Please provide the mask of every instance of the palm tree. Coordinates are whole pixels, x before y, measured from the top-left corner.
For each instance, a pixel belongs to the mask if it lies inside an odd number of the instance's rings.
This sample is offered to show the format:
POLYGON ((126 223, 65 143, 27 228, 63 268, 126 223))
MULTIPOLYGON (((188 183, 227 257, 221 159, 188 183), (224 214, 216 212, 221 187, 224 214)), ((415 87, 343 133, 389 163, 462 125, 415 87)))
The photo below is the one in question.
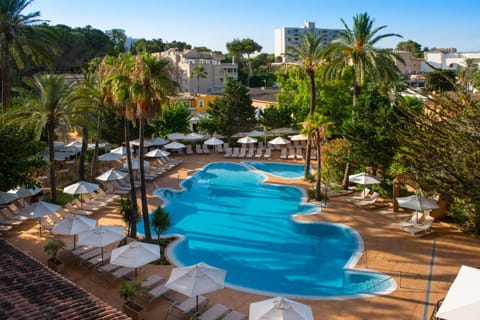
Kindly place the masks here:
POLYGON ((334 77, 343 76, 349 69, 353 69, 353 117, 355 116, 356 108, 361 89, 365 84, 369 76, 374 80, 381 80, 395 79, 398 74, 398 69, 395 64, 395 59, 404 61, 391 50, 375 48, 379 41, 389 37, 402 37, 401 35, 393 33, 381 34, 377 34, 382 30, 388 26, 373 27, 374 20, 369 17, 368 13, 362 13, 353 17, 353 27, 351 30, 342 18, 341 20, 345 29, 339 32, 339 38, 333 41, 326 50, 326 56, 329 61, 327 69, 327 75, 334 77))
MULTIPOLYGON (((310 33, 302 35, 301 40, 298 46, 289 46, 287 49, 286 55, 291 57, 298 61, 298 67, 305 72, 308 78, 310 91, 309 116, 314 116, 316 99, 315 78, 315 73, 323 63, 323 54, 324 48, 322 44, 323 35, 316 35, 313 31, 310 33)), ((309 169, 311 161, 311 149, 312 139, 310 135, 308 135, 304 178, 307 179, 310 177, 310 173, 309 169)))
POLYGON ((169 228, 170 228, 171 224, 171 220, 169 214, 165 209, 160 206, 159 205, 152 213, 152 218, 151 223, 154 229, 157 234, 157 239, 160 247, 160 251, 161 251, 160 240, 160 235, 169 228))
POLYGON ((12 122, 24 127, 33 127, 37 139, 39 139, 43 130, 46 129, 49 151, 51 200, 52 202, 56 202, 56 186, 55 163, 54 150, 55 132, 59 127, 70 128, 71 104, 69 100, 73 89, 73 84, 67 83, 64 77, 59 75, 43 74, 37 74, 33 76, 33 81, 29 84, 33 91, 29 93, 22 105, 9 110, 7 118, 12 122))
POLYGON ((200 78, 204 79, 207 78, 208 73, 207 73, 202 65, 195 65, 192 71, 191 75, 192 77, 195 76, 197 80, 197 94, 201 93, 200 92, 200 78))
POLYGON ((327 139, 328 128, 334 126, 333 122, 329 121, 328 118, 318 113, 308 116, 305 122, 303 122, 303 128, 302 133, 306 134, 312 137, 313 142, 314 141, 317 152, 317 166, 316 170, 317 172, 315 194, 315 199, 320 201, 321 193, 321 146, 327 139))
POLYGON ((7 110, 11 105, 10 78, 12 58, 19 69, 23 68, 29 55, 35 63, 39 63, 47 61, 51 55, 51 45, 53 38, 53 34, 47 29, 36 25, 45 22, 39 19, 40 15, 40 11, 26 14, 21 14, 34 0, 0 0, 0 48, 2 93, 2 102, 3 110, 7 110))
MULTIPOLYGON (((390 37, 401 37, 401 35, 393 33, 381 34, 377 34, 382 30, 388 26, 373 27, 374 20, 369 17, 368 13, 362 13, 353 17, 353 27, 351 30, 342 18, 341 20, 345 29, 339 32, 339 38, 333 41, 325 51, 325 56, 329 62, 326 68, 325 75, 327 77, 334 78, 341 77, 351 70, 353 71, 353 87, 352 120, 355 120, 357 111, 356 108, 361 89, 366 83, 368 78, 378 81, 388 82, 389 79, 395 80, 398 76, 398 69, 395 64, 395 58, 402 62, 403 59, 392 51, 387 49, 382 49, 374 47, 381 40, 390 37)), ((343 182, 343 187, 348 188, 348 177, 351 163, 347 162, 343 182)))

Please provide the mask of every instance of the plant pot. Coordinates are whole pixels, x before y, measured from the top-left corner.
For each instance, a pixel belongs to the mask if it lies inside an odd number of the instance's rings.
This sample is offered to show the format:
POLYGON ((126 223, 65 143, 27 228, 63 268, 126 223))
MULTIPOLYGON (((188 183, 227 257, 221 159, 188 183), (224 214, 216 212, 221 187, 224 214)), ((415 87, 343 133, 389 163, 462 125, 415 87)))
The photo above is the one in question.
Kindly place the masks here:
POLYGON ((59 260, 49 259, 47 263, 49 268, 59 273, 63 273, 64 269, 64 264, 63 262, 59 260))
POLYGON ((132 301, 128 301, 123 304, 123 312, 130 317, 135 320, 143 320, 145 316, 145 308, 140 305, 139 305, 132 301))

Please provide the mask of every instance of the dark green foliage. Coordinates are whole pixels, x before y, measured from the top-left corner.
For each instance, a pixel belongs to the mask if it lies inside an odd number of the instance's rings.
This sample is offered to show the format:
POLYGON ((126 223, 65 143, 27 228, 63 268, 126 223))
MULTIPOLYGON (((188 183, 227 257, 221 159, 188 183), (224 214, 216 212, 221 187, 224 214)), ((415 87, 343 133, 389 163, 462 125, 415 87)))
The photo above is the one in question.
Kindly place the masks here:
POLYGON ((423 56, 422 48, 420 44, 412 40, 407 40, 409 41, 402 41, 397 44, 396 49, 399 50, 406 51, 410 52, 413 56, 418 58, 422 58, 423 56))
POLYGON ((0 127, 0 191, 6 191, 21 185, 34 185, 32 174, 41 169, 46 168, 47 164, 41 157, 41 152, 46 145, 33 139, 33 133, 28 129, 22 129, 18 127, 6 126, 2 124, 0 127))
POLYGON ((177 132, 187 133, 189 130, 189 119, 191 115, 188 107, 180 103, 177 103, 171 106, 162 106, 162 116, 159 118, 157 118, 152 122, 153 132, 155 136, 166 136, 168 133, 177 132))
POLYGON ((449 70, 435 70, 424 74, 425 76, 425 87, 426 91, 430 92, 434 91, 439 92, 445 92, 454 90, 455 82, 455 71, 449 70))
POLYGON ((209 103, 210 108, 209 113, 211 118, 200 122, 199 126, 203 128, 208 127, 215 132, 229 137, 238 132, 250 130, 254 128, 256 124, 255 111, 248 93, 248 88, 238 81, 229 80, 225 88, 224 93, 220 98, 216 98, 213 103, 209 103))
POLYGON ((277 128, 290 127, 294 126, 292 116, 296 110, 296 108, 285 105, 273 105, 263 109, 261 109, 259 113, 259 122, 265 129, 270 130, 277 128))
POLYGON ((135 223, 141 218, 138 212, 136 216, 134 216, 135 213, 132 207, 132 200, 129 198, 122 198, 120 201, 120 212, 124 220, 127 224, 128 236, 130 236, 131 235, 132 223, 135 223))
POLYGON ((151 53, 165 51, 166 48, 165 44, 161 38, 157 39, 147 40, 142 38, 134 42, 131 47, 130 50, 133 54, 137 54, 143 52, 151 53))
POLYGON ((157 234, 158 240, 160 240, 160 235, 172 225, 171 220, 169 214, 163 207, 159 206, 152 212, 151 217, 151 224, 157 234))

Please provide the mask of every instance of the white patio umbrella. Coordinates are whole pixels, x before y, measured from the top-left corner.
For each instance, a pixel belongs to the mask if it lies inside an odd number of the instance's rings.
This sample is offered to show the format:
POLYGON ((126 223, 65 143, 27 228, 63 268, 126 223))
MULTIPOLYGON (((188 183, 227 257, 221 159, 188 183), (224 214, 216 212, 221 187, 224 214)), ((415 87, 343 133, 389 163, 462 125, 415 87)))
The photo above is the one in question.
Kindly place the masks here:
POLYGON ((397 202, 400 207, 416 210, 416 222, 418 225, 418 212, 428 210, 435 209, 439 208, 439 207, 436 201, 432 199, 427 198, 417 195, 413 195, 409 196, 396 198, 397 202))
POLYGON ((216 268, 205 263, 201 262, 191 266, 172 268, 171 274, 165 286, 189 297, 197 296, 196 309, 198 312, 198 295, 224 288, 224 282, 226 274, 226 270, 216 268))
POLYGON ((360 184, 362 184, 365 189, 365 185, 378 184, 382 183, 375 177, 364 172, 357 174, 349 175, 349 181, 353 183, 360 184))
POLYGON ((170 153, 169 152, 156 148, 158 149, 155 149, 146 153, 145 152, 145 157, 159 158, 160 157, 166 157, 170 155, 170 153))
POLYGON ((213 137, 209 139, 204 141, 204 143, 205 145, 214 146, 223 144, 225 142, 222 140, 217 138, 217 137, 213 137))
POLYGON ((274 145, 285 145, 290 143, 290 140, 286 139, 282 137, 277 137, 272 140, 271 140, 267 143, 274 145))
POLYGON ((81 206, 82 208, 82 194, 86 194, 91 193, 98 189, 99 189, 99 185, 94 183, 90 183, 85 181, 78 181, 80 182, 75 183, 64 188, 63 192, 66 193, 74 195, 80 195, 80 200, 81 206))
POLYGON ((78 149, 82 148, 82 142, 77 141, 73 141, 69 143, 63 146, 66 146, 64 147, 78 148, 78 149))
POLYGON ((77 243, 80 245, 93 246, 101 248, 101 257, 103 262, 103 247, 113 243, 122 239, 125 237, 124 230, 125 229, 121 226, 99 225, 95 227, 95 228, 78 233, 78 239, 77 243))
POLYGON ((264 131, 252 130, 254 131, 247 132, 246 135, 252 137, 259 137, 263 136, 267 134, 268 133, 264 131))
POLYGON ((41 235, 41 217, 52 214, 58 211, 61 207, 61 206, 54 204, 42 201, 40 201, 32 204, 26 208, 20 210, 17 214, 20 216, 26 217, 30 219, 38 218, 39 220, 39 225, 40 237, 41 235))
POLYGON ((17 194, 1 191, 0 192, 0 205, 8 204, 18 199, 20 197, 16 195, 17 194))
POLYGON ((14 189, 9 190, 8 193, 16 195, 19 198, 25 198, 29 197, 34 196, 42 192, 42 189, 37 187, 29 188, 28 188, 24 186, 21 186, 14 189))
POLYGON ((108 153, 103 154, 99 156, 98 155, 98 160, 101 161, 113 161, 121 159, 124 156, 120 153, 110 152, 106 152, 108 153))
MULTIPOLYGON (((144 148, 148 148, 149 147, 154 146, 154 145, 151 140, 147 139, 144 139, 144 148)), ((140 141, 139 139, 135 139, 130 141, 130 145, 137 146, 137 147, 140 146, 140 141)))
POLYGON ((304 141, 308 140, 308 136, 302 134, 298 134, 296 135, 290 136, 290 140, 293 141, 304 141))
POLYGON ((256 143, 258 140, 255 138, 253 138, 249 136, 245 136, 245 137, 240 138, 236 141, 239 143, 243 144, 247 144, 256 143))
POLYGON ((172 142, 165 145, 164 146, 165 149, 179 150, 180 149, 185 148, 187 147, 183 144, 175 141, 172 142))
POLYGON ((95 178, 96 180, 103 181, 111 181, 120 180, 126 178, 128 175, 128 173, 123 171, 113 169, 109 169, 100 175, 95 178))
POLYGON ((196 140, 200 140, 204 138, 204 136, 203 134, 195 133, 190 133, 184 136, 183 140, 189 140, 191 141, 196 140))
POLYGON ((313 315, 311 307, 307 305, 282 297, 276 297, 270 299, 264 300, 250 304, 249 320, 313 320, 313 315))
POLYGON ((168 139, 171 140, 181 140, 185 139, 185 135, 182 133, 177 132, 173 133, 167 134, 168 139))
POLYGON ((231 136, 231 138, 239 138, 244 137, 248 135, 248 132, 238 132, 231 136))
MULTIPOLYGON (((117 153, 121 155, 122 155, 122 156, 127 154, 127 148, 125 146, 122 146, 115 148, 111 150, 110 149, 110 153, 117 153)), ((131 152, 133 152, 133 148, 130 148, 131 152)))
POLYGON ((76 247, 76 235, 81 232, 89 230, 95 228, 96 224, 97 224, 97 220, 77 215, 70 215, 57 222, 52 229, 53 234, 68 235, 74 235, 74 250, 76 247))
POLYGON ((143 242, 133 241, 128 244, 115 249, 112 252, 110 262, 112 264, 128 267, 135 268, 135 278, 137 278, 137 268, 156 260, 160 259, 160 249, 158 245, 143 242))
POLYGON ((443 302, 436 314, 437 319, 438 318, 449 320, 474 320, 479 318, 480 312, 480 291, 477 289, 480 285, 480 269, 470 267, 462 265, 455 279, 451 285, 443 302))
MULTIPOLYGON (((132 162, 132 169, 137 170, 140 168, 140 160, 138 159, 133 159, 132 162)), ((150 163, 148 161, 144 160, 144 167, 149 167, 150 165, 150 163)), ((126 162, 124 163, 123 164, 123 168, 128 168, 128 163, 126 162)))
POLYGON ((168 143, 168 141, 160 137, 156 137, 151 139, 151 143, 156 146, 160 146, 168 143))
POLYGON ((289 128, 285 128, 285 127, 283 128, 279 128, 270 130, 268 133, 271 134, 295 134, 299 131, 289 128))

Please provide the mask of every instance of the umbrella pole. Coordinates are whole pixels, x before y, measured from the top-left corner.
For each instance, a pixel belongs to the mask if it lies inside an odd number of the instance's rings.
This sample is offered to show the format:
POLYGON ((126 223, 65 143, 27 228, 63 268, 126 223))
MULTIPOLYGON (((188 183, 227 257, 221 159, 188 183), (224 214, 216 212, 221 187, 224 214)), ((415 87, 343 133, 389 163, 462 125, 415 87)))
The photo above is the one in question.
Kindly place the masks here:
POLYGON ((74 239, 74 244, 73 248, 76 249, 76 236, 74 233, 74 237, 73 241, 74 239))
POLYGON ((42 235, 42 230, 41 217, 39 217, 39 232, 40 238, 42 235))
POLYGON ((198 312, 198 294, 196 297, 196 312, 198 312))

